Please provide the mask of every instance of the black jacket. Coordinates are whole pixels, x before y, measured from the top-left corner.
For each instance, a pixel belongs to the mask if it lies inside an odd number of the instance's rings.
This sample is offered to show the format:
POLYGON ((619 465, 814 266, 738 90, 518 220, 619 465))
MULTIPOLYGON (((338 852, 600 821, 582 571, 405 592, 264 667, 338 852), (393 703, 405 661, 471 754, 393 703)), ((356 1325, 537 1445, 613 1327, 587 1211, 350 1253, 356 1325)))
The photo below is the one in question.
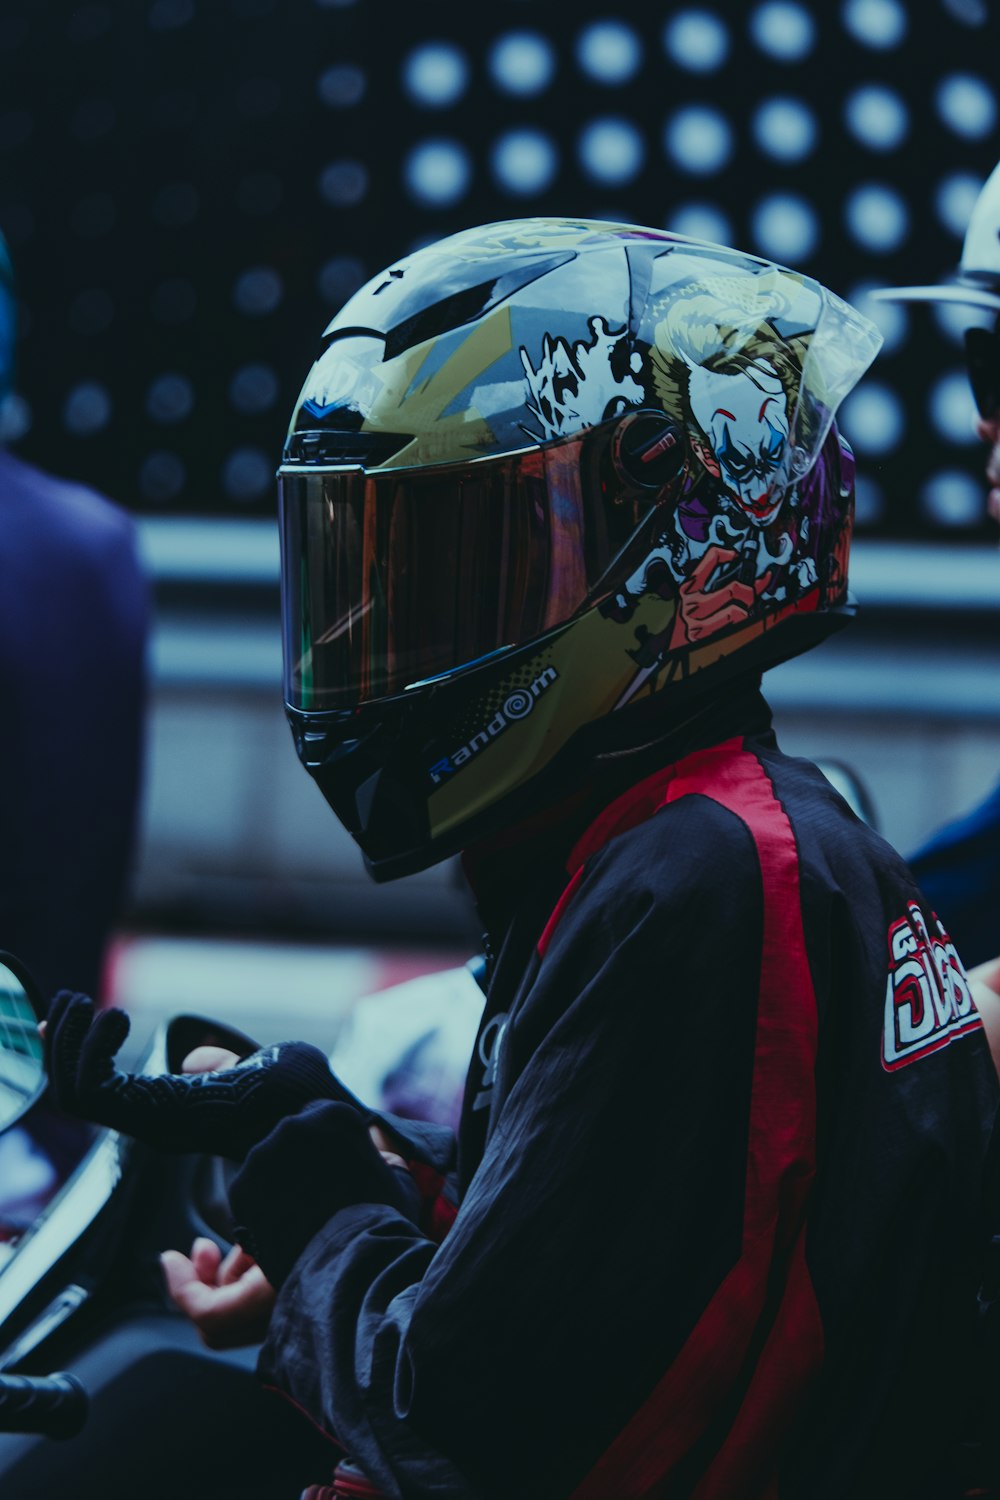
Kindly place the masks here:
POLYGON ((505 929, 470 1074, 455 1173, 436 1208, 439 1224, 450 1194, 459 1211, 441 1244, 392 1207, 364 1202, 340 1208, 303 1249, 279 1297, 259 1370, 331 1431, 389 1494, 623 1500, 643 1495, 818 1500, 933 1493, 967 1414, 967 1338, 979 1266, 981 1165, 998 1089, 959 962, 896 854, 852 813, 811 764, 784 757, 765 731, 724 739, 645 776, 603 810, 557 867, 531 848, 505 929))

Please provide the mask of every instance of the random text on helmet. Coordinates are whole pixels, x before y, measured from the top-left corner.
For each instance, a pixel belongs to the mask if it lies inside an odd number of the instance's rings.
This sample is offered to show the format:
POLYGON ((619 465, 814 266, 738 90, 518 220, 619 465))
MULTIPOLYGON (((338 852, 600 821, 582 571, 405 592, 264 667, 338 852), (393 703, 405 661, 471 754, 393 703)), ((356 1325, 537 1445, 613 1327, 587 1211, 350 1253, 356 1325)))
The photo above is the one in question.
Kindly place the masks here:
POLYGON ((485 727, 472 736, 469 742, 438 761, 429 768, 429 773, 435 786, 439 785, 491 744, 510 724, 526 718, 532 711, 539 697, 559 677, 556 668, 549 666, 533 680, 527 688, 516 690, 510 694, 485 727))

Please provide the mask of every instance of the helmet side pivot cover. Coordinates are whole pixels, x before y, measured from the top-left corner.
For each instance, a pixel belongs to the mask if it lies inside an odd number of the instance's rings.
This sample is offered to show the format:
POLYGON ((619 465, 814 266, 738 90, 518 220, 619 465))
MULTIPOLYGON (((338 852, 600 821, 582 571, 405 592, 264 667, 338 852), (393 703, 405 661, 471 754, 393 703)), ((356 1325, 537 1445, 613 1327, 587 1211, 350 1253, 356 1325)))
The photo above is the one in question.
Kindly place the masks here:
POLYGON ((423 869, 568 789, 597 748, 663 724, 689 698, 739 672, 761 669, 812 645, 848 618, 847 561, 853 512, 853 459, 832 423, 838 404, 874 358, 880 338, 871 324, 815 281, 752 256, 641 227, 566 218, 498 223, 460 233, 407 256, 363 287, 333 320, 295 408, 279 473, 285 704, 300 757, 381 880, 423 869))

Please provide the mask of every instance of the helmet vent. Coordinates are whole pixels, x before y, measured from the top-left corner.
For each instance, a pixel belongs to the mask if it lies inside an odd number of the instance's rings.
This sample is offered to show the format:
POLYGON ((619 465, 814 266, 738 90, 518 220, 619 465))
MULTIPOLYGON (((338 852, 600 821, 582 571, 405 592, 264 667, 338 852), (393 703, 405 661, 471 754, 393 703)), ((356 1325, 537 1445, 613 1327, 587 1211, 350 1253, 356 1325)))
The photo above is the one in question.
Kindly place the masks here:
POLYGON ((557 268, 575 257, 575 251, 519 258, 516 267, 472 287, 465 287, 418 311, 395 325, 386 335, 385 360, 393 359, 413 346, 472 322, 541 276, 557 268))
POLYGON ((316 465, 354 466, 373 469, 386 462, 413 439, 408 434, 369 433, 326 428, 300 431, 290 434, 286 443, 283 456, 283 462, 316 465))

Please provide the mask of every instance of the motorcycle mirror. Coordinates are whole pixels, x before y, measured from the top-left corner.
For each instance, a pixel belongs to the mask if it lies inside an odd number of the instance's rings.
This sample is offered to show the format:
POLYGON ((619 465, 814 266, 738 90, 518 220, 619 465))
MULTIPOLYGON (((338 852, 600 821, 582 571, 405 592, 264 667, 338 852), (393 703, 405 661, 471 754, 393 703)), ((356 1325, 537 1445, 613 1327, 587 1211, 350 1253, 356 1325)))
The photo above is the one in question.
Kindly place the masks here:
POLYGON ((31 976, 18 959, 0 951, 0 1132, 5 1131, 26 1113, 44 1091, 46 1084, 42 1042, 37 1029, 39 1017, 43 1012, 39 992, 31 976))

